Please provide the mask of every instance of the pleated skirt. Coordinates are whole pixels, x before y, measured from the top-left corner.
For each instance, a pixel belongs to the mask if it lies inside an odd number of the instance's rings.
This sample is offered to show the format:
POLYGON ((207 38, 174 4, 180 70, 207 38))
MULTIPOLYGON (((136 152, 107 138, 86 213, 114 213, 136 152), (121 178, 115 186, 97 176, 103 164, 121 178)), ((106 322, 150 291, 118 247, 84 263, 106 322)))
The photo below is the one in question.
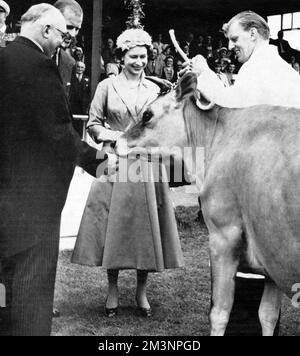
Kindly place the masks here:
POLYGON ((157 170, 159 169, 159 180, 166 175, 163 166, 139 160, 139 178, 133 182, 127 178, 126 182, 118 180, 115 182, 96 180, 92 184, 82 218, 72 258, 73 263, 92 266, 102 266, 108 269, 136 269, 157 272, 167 269, 180 267, 184 265, 173 205, 171 201, 168 183, 163 181, 157 182, 157 170))

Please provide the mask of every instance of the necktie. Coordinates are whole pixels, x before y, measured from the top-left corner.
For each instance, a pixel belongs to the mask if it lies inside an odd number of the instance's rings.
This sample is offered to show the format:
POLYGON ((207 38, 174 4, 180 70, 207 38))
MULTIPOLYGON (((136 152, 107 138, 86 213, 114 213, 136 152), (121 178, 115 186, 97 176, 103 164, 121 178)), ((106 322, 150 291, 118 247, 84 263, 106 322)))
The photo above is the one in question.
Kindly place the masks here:
POLYGON ((156 71, 155 70, 155 62, 153 59, 152 64, 152 72, 156 71))

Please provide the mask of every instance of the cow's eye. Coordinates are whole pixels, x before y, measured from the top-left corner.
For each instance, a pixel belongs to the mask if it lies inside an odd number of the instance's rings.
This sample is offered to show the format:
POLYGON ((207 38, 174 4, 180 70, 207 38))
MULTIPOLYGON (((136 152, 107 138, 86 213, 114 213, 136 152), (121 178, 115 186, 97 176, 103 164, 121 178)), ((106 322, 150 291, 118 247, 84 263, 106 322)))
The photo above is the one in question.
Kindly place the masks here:
POLYGON ((145 124, 150 121, 153 116, 153 112, 149 110, 148 110, 144 112, 143 115, 143 119, 142 119, 144 124, 145 124))

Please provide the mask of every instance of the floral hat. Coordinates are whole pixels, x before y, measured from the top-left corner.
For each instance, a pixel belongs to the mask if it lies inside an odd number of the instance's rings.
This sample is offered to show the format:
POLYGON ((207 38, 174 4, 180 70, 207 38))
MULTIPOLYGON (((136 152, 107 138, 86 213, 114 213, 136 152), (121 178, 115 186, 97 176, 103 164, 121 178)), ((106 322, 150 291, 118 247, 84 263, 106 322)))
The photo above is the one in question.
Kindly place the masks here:
POLYGON ((131 29, 126 30, 118 37, 116 42, 117 48, 119 48, 123 51, 129 50, 137 46, 146 46, 150 48, 152 51, 153 46, 152 45, 152 40, 150 35, 145 31, 141 29, 135 28, 131 29))

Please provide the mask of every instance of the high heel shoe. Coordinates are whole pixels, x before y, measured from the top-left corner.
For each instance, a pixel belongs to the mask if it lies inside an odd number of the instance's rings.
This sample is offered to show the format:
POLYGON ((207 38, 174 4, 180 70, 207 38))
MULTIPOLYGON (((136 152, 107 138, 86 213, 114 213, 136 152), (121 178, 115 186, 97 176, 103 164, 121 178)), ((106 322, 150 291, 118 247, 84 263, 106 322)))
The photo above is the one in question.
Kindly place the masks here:
POLYGON ((107 299, 106 300, 104 308, 104 315, 109 318, 111 318, 117 316, 118 312, 118 306, 114 308, 108 308, 106 307, 107 299))
POLYGON ((136 301, 138 309, 141 315, 142 316, 146 318, 148 318, 152 317, 152 309, 150 306, 149 308, 141 307, 138 302, 137 298, 136 297, 136 301))

